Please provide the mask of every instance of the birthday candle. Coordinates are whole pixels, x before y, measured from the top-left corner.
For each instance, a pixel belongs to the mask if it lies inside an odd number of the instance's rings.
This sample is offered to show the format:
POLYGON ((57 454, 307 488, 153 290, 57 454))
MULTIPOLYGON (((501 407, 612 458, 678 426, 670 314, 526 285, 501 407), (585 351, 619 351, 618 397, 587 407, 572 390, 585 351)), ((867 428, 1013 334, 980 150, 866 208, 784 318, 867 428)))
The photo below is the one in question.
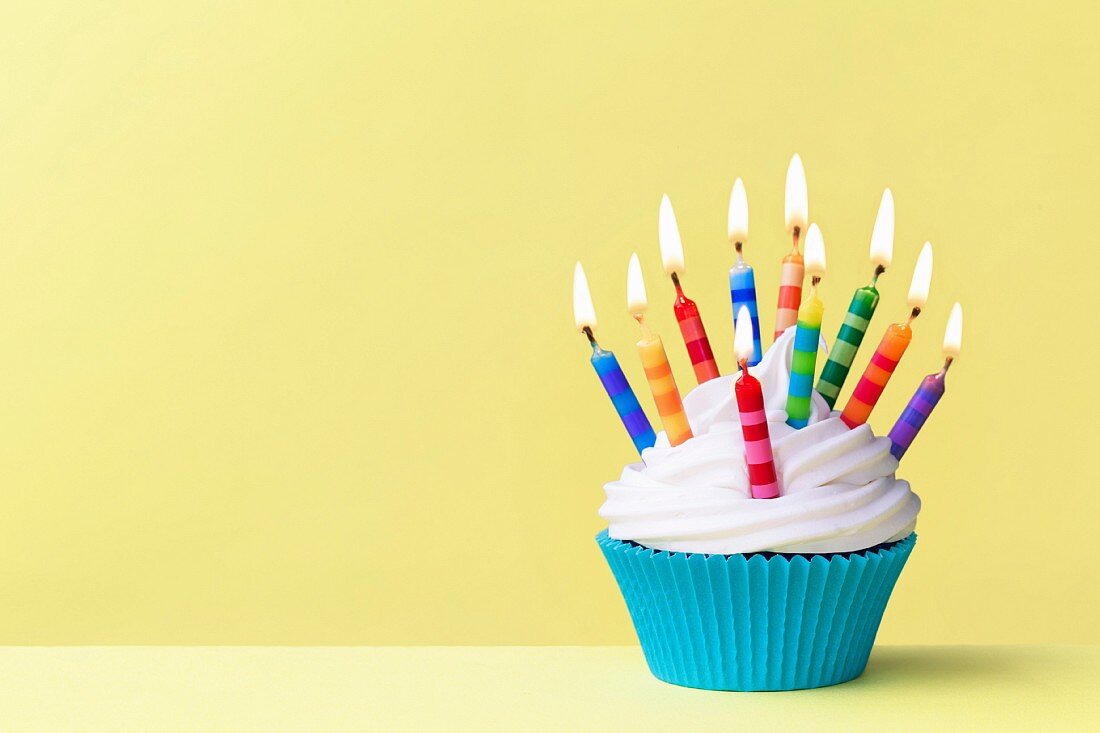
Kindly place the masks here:
POLYGON ((587 336, 592 349, 591 363, 630 437, 639 453, 655 444, 656 436, 650 423, 612 352, 601 348, 593 335, 597 322, 586 277, 579 261, 574 271, 574 311, 576 327, 587 336))
POLYGON ((742 306, 738 312, 735 328, 735 349, 742 376, 734 383, 733 390, 739 412, 751 497, 761 499, 777 498, 779 492, 768 424, 760 382, 749 374, 747 360, 751 354, 756 334, 752 329, 751 316, 746 306, 742 306))
POLYGON ((892 259, 894 220, 894 207, 891 191, 887 188, 883 194, 871 238, 870 259, 875 268, 871 283, 856 290, 835 342, 817 383, 816 388, 831 409, 835 404, 858 349, 865 335, 867 327, 879 301, 879 293, 876 288, 877 280, 890 264, 892 259))
POLYGON ((787 424, 797 429, 807 426, 811 408, 811 395, 824 305, 817 294, 817 286, 825 272, 825 256, 823 240, 819 226, 815 223, 810 225, 806 238, 805 248, 806 269, 811 277, 811 290, 808 298, 802 302, 798 314, 793 350, 786 409, 788 415, 787 424))
POLYGON ((790 163, 787 173, 785 193, 785 224, 787 231, 793 237, 793 251, 782 260, 779 294, 776 317, 774 338, 778 339, 787 328, 796 324, 801 298, 801 294, 804 275, 804 260, 798 249, 799 238, 808 221, 807 191, 804 170, 800 157, 795 153, 790 163))
POLYGON ((909 293, 908 302, 912 309, 906 322, 891 324, 871 359, 841 415, 841 419, 850 429, 866 422, 897 365, 912 339, 911 323, 920 313, 927 300, 932 268, 932 245, 926 241, 917 261, 909 293))
POLYGON ((674 312, 699 384, 720 376, 696 303, 684 295, 679 278, 685 270, 682 244, 674 212, 669 198, 666 194, 662 199, 659 211, 659 241, 665 272, 670 275, 676 290, 677 298, 674 304, 674 312))
POLYGON ((744 261, 742 249, 748 235, 748 222, 747 199, 742 180, 737 177, 730 198, 728 220, 728 240, 734 245, 737 258, 736 262, 729 272, 730 293, 734 318, 738 315, 741 306, 747 308, 751 320, 753 337, 753 353, 748 359, 748 364, 753 367, 760 362, 762 357, 757 301, 753 268, 744 261))
POLYGON ((943 344, 943 351, 945 358, 944 367, 936 374, 932 374, 925 377, 890 432, 889 437, 892 443, 891 452, 899 461, 910 446, 927 419, 945 392, 945 376, 961 348, 962 326, 962 311, 959 303, 955 303, 949 317, 943 344))
POLYGON ((647 298, 639 261, 636 253, 631 256, 628 268, 627 297, 628 310, 638 323, 642 332, 642 338, 637 343, 637 349, 645 371, 650 388, 670 444, 676 447, 693 436, 669 362, 660 337, 650 332, 644 318, 647 307, 647 298))

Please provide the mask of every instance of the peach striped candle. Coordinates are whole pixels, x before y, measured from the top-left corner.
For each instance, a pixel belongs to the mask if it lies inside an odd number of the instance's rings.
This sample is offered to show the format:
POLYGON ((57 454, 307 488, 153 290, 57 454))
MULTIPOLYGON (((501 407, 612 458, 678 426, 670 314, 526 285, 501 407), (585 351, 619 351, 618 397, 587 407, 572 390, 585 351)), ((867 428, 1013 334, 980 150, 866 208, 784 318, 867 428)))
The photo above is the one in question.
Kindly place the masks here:
POLYGON ((774 338, 778 339, 787 328, 796 325, 801 301, 802 288, 805 271, 802 255, 798 251, 799 237, 806 229, 808 222, 807 190, 804 169, 800 158, 796 153, 792 158, 787 171, 785 194, 785 222, 786 230, 793 238, 793 251, 783 259, 776 316, 774 338))
POLYGON ((682 444, 693 436, 674 376, 660 337, 650 331, 645 321, 645 315, 648 305, 644 281, 636 252, 631 257, 628 268, 627 295, 628 311, 641 327, 642 337, 637 343, 638 352, 663 426, 670 445, 675 446, 682 444))

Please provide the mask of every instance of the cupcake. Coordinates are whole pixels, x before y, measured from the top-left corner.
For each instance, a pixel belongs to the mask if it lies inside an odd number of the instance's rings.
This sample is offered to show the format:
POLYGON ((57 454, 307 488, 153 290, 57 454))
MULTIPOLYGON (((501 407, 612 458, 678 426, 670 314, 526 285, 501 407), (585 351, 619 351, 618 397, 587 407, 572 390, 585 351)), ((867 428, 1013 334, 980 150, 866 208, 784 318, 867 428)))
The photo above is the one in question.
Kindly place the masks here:
POLYGON ((814 391, 806 427, 789 427, 786 406, 796 328, 788 329, 749 371, 761 384, 780 496, 765 500, 752 498, 738 408, 733 396, 734 375, 710 379, 682 397, 693 437, 673 447, 663 431, 642 454, 642 461, 626 465, 619 480, 606 484, 606 500, 598 512, 609 524, 596 538, 622 593, 652 673, 668 683, 715 690, 787 690, 832 685, 855 678, 863 672, 890 594, 913 548, 920 501, 907 482, 894 476, 898 467, 889 438, 876 436, 866 423, 851 430, 814 391))

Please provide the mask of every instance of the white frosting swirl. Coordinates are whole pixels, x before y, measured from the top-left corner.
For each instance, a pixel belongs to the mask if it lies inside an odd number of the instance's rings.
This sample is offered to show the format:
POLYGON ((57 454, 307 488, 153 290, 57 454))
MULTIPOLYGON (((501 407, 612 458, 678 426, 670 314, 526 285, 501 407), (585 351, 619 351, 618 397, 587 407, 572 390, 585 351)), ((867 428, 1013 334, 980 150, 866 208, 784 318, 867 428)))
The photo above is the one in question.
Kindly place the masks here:
POLYGON ((875 436, 867 424, 850 431, 837 417, 831 416, 823 399, 814 391, 809 426, 797 431, 787 425, 785 408, 794 332, 793 326, 780 338, 750 372, 761 381, 781 493, 777 499, 751 499, 738 411, 732 392, 733 375, 710 380, 684 396, 684 406, 695 437, 674 448, 662 431, 655 446, 643 452, 643 462, 626 466, 620 479, 605 486, 607 499, 598 513, 609 522, 609 536, 661 550, 723 554, 769 551, 791 553, 825 553, 855 551, 906 537, 914 529, 921 502, 907 482, 894 477, 898 463, 891 454, 889 438, 875 436))

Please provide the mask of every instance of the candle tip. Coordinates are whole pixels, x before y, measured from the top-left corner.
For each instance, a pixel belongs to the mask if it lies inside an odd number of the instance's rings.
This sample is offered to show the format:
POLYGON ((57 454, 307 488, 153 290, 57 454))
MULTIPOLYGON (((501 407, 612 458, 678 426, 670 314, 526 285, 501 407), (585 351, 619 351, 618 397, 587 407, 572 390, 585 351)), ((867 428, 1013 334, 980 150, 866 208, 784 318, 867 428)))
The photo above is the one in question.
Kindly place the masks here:
POLYGON ((963 319, 963 315, 961 304, 957 302, 953 306, 950 313, 945 331, 943 346, 943 352, 948 361, 958 357, 961 350, 963 319))
POLYGON ((574 267, 573 297, 575 324, 577 329, 588 334, 591 340, 591 331, 595 329, 597 325, 596 317, 586 276, 579 260, 574 267))
POLYGON ((733 242, 739 251, 742 244, 748 240, 748 220, 747 197, 742 178, 736 178, 730 197, 728 216, 728 239, 733 242))
POLYGON ((735 322, 735 352, 739 362, 745 362, 754 356, 754 335, 751 317, 748 308, 743 305, 739 308, 735 322))
POLYGON ((820 229, 816 222, 810 225, 806 235, 804 260, 805 266, 805 273, 815 279, 819 279, 826 273, 826 262, 824 242, 820 229))
POLYGON ((647 296, 643 277, 637 253, 633 253, 628 264, 627 293, 627 308, 629 313, 637 319, 647 311, 647 296))
POLYGON ((919 311, 927 302, 933 265, 933 255, 931 243, 926 241, 921 250, 914 271, 908 296, 908 304, 919 311))
POLYGON ((658 232, 662 261, 666 274, 672 275, 684 272, 684 257, 682 243, 674 211, 668 195, 664 194, 662 198, 659 210, 658 232))
POLYGON ((794 233, 805 230, 808 220, 807 189, 804 168, 800 157, 796 152, 791 160, 787 172, 785 192, 785 225, 788 233, 794 233))
POLYGON ((887 187, 883 193, 873 229, 870 246, 870 261, 877 266, 884 268, 889 266, 892 260, 895 223, 894 204, 891 190, 887 187))

